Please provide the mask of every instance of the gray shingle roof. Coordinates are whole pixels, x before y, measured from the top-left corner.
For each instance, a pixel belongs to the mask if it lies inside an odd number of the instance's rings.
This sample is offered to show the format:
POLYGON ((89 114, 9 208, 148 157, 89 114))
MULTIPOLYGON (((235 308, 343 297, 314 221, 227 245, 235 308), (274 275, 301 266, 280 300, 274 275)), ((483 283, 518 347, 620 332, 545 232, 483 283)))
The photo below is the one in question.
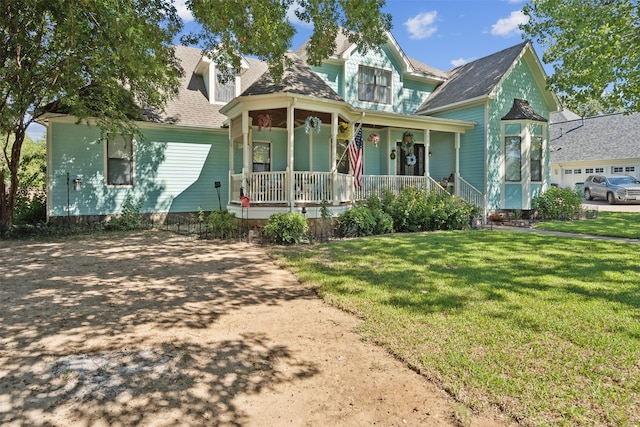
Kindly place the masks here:
POLYGON ((619 113, 617 114, 595 116, 577 120, 551 123, 550 129, 551 163, 590 161, 598 161, 632 159, 640 159, 640 113, 626 115, 619 113))
POLYGON ((436 89, 418 110, 418 113, 442 107, 467 100, 489 95, 494 88, 501 80, 525 47, 528 42, 524 42, 472 62, 467 63, 448 72, 448 80, 436 89))
POLYGON ((528 101, 515 98, 512 107, 508 113, 500 119, 503 120, 532 120, 536 121, 547 122, 547 119, 536 113, 529 103, 528 101))
POLYGON ((242 93, 241 96, 250 96, 281 93, 289 93, 306 95, 318 98, 339 101, 345 101, 308 66, 293 52, 289 52, 288 57, 293 60, 293 64, 285 69, 281 83, 277 85, 272 79, 271 74, 267 71, 253 84, 242 93))
POLYGON ((550 123, 555 123, 568 121, 581 119, 581 116, 580 116, 569 110, 565 110, 567 109, 554 113, 550 114, 550 123))
MULTIPOLYGON (((154 112, 148 116, 151 122, 166 123, 187 126, 207 127, 218 128, 222 126, 227 117, 218 112, 223 105, 211 104, 208 99, 203 77, 194 73, 196 67, 202 57, 202 49, 180 46, 176 46, 176 56, 180 61, 185 75, 181 78, 178 95, 167 103, 164 112, 154 112)), ((250 68, 241 76, 241 90, 245 90, 267 69, 267 65, 262 61, 246 58, 250 68)))

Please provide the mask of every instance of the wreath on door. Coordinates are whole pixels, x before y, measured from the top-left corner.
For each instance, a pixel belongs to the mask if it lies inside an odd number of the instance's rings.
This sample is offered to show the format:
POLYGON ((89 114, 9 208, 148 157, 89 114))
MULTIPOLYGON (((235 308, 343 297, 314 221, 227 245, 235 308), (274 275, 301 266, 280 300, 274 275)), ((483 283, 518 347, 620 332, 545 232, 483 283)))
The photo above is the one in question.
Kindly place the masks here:
POLYGON ((415 155, 412 154, 407 156, 405 158, 407 166, 413 166, 415 165, 417 160, 415 155))

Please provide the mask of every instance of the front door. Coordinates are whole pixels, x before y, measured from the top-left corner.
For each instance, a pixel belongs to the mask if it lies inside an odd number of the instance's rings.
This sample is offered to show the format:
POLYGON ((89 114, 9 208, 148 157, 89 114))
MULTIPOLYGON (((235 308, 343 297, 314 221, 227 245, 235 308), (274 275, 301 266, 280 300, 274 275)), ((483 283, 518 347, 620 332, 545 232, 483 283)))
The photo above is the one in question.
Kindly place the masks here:
POLYGON ((400 153, 396 158, 396 170, 398 171, 398 175, 423 176, 425 175, 425 163, 426 159, 425 152, 425 145, 420 143, 415 143, 413 147, 413 152, 407 153, 401 148, 401 143, 397 142, 396 152, 400 153))

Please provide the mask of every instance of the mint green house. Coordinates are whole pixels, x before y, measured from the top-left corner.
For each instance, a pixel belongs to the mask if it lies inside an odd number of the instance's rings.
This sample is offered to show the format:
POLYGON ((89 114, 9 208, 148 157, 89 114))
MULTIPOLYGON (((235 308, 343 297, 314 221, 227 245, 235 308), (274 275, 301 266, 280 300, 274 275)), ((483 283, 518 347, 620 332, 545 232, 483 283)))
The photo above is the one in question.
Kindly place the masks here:
POLYGON ((531 197, 549 184, 548 114, 559 109, 556 97, 545 89, 545 73, 530 43, 523 43, 444 73, 406 56, 389 33, 388 43, 378 51, 362 54, 344 38, 339 38, 334 55, 317 68, 305 64, 305 45, 289 54, 294 64, 286 70, 281 84, 274 84, 264 63, 247 58, 234 82, 218 83, 216 66, 195 48, 175 47, 185 73, 178 96, 161 112, 145 112, 146 120, 139 123, 143 136, 109 135, 102 139, 96 127, 76 124, 75 118, 53 113, 46 116, 48 155, 48 217, 53 220, 70 216, 88 219, 120 214, 126 198, 142 201, 142 212, 155 215, 223 209, 255 219, 265 219, 274 213, 306 210, 308 218, 319 215, 319 206, 326 202, 335 215, 350 208, 354 202, 386 190, 397 191, 406 185, 451 192, 487 212, 504 209, 531 209, 531 197), (360 161, 356 163, 347 146, 360 133, 362 146, 360 161), (251 206, 243 211, 242 202, 251 206))

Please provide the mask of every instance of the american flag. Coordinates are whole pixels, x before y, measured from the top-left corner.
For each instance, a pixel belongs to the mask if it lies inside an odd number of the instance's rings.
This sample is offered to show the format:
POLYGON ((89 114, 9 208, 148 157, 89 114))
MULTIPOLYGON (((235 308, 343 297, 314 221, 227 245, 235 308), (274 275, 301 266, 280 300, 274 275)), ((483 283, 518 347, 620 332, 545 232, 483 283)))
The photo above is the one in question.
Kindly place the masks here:
POLYGON ((353 140, 349 145, 348 148, 349 159, 351 168, 354 178, 354 187, 358 189, 361 185, 362 180, 363 164, 363 149, 362 128, 360 127, 353 140))

